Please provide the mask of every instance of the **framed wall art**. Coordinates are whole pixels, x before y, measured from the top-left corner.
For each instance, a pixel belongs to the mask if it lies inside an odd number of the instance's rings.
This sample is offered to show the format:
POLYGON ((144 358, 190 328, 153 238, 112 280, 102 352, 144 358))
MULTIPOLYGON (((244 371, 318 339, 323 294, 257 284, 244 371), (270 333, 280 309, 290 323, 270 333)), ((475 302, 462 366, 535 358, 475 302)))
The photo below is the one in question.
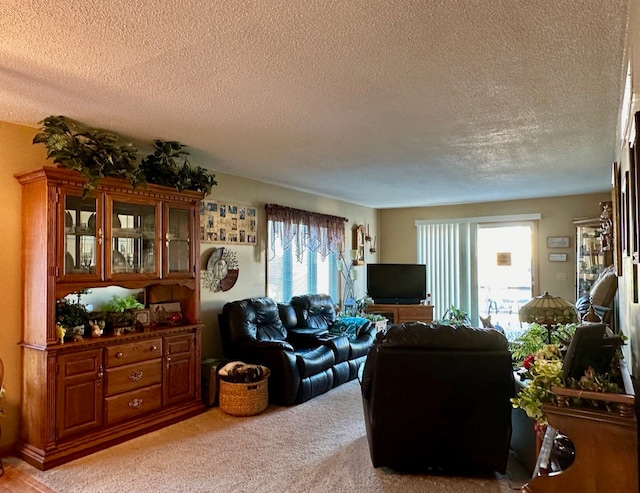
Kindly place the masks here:
POLYGON ((219 243, 234 244, 257 245, 258 220, 256 207, 227 202, 205 200, 201 202, 200 213, 200 241, 206 243, 219 243))
POLYGON ((152 320, 151 313, 151 309, 137 309, 133 311, 134 317, 137 323, 140 323, 143 327, 147 327, 151 325, 152 320))
POLYGON ((570 238, 567 236, 554 236, 550 237, 547 237, 547 248, 566 248, 570 246, 570 238))
POLYGON ((619 162, 614 162, 612 166, 612 239, 613 243, 612 247, 613 255, 613 262, 615 266, 617 275, 622 276, 622 257, 621 234, 621 177, 619 162))
POLYGON ((552 262, 566 262, 567 260, 567 254, 565 253, 550 253, 549 256, 549 261, 552 262))

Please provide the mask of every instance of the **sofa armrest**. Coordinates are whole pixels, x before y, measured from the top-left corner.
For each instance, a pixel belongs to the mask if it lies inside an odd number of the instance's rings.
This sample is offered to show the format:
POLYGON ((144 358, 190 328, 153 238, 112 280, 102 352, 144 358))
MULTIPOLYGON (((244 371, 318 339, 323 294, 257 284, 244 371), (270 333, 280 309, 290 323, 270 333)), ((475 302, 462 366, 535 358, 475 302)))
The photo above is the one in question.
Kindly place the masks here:
POLYGON ((289 331, 287 341, 296 349, 304 349, 315 348, 322 345, 326 341, 326 337, 328 333, 326 330, 319 331, 316 329, 310 330, 304 329, 293 329, 289 331))
POLYGON ((300 382, 300 375, 297 366, 297 356, 293 348, 287 341, 244 341, 238 344, 238 350, 242 360, 246 363, 259 364, 268 367, 271 373, 269 379, 269 401, 279 405, 290 405, 295 402, 300 382))
POLYGON ((355 340, 350 342, 350 352, 349 359, 355 359, 367 355, 372 345, 374 338, 373 334, 366 334, 359 337, 355 340))

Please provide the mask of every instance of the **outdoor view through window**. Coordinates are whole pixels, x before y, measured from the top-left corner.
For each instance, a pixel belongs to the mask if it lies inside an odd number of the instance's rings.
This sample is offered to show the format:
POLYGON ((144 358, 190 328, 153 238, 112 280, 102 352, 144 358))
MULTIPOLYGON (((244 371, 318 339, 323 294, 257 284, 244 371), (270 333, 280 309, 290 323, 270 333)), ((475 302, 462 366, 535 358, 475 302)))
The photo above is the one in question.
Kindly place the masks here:
POLYGON ((522 225, 478 226, 478 306, 480 317, 485 318, 490 315, 492 324, 503 329, 508 339, 512 340, 524 330, 518 318, 518 309, 532 297, 532 225, 522 225))

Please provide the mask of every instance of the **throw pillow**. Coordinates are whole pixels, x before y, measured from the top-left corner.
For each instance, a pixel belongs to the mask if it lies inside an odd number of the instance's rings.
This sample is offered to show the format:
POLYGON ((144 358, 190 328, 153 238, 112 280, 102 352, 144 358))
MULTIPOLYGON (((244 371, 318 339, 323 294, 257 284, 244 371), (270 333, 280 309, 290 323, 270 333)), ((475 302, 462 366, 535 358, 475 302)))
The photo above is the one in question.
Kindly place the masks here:
POLYGON ((591 299, 591 303, 595 306, 610 307, 616 292, 618 281, 617 276, 613 268, 606 268, 599 276, 597 280, 593 285, 589 293, 591 299))

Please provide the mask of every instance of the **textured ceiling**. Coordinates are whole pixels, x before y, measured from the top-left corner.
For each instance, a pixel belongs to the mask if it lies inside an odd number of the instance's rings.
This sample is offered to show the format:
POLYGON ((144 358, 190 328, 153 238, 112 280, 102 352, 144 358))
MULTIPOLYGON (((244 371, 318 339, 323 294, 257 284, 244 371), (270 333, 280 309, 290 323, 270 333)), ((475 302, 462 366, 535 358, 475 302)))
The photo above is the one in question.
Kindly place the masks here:
POLYGON ((377 208, 462 203, 608 191, 623 83, 627 11, 627 0, 431 0, 417 1, 403 0, 184 0, 176 3, 164 0, 3 0, 0 4, 0 120, 34 126, 47 115, 60 114, 143 141, 155 138, 180 141, 190 147, 193 163, 218 171, 294 188, 377 208))

